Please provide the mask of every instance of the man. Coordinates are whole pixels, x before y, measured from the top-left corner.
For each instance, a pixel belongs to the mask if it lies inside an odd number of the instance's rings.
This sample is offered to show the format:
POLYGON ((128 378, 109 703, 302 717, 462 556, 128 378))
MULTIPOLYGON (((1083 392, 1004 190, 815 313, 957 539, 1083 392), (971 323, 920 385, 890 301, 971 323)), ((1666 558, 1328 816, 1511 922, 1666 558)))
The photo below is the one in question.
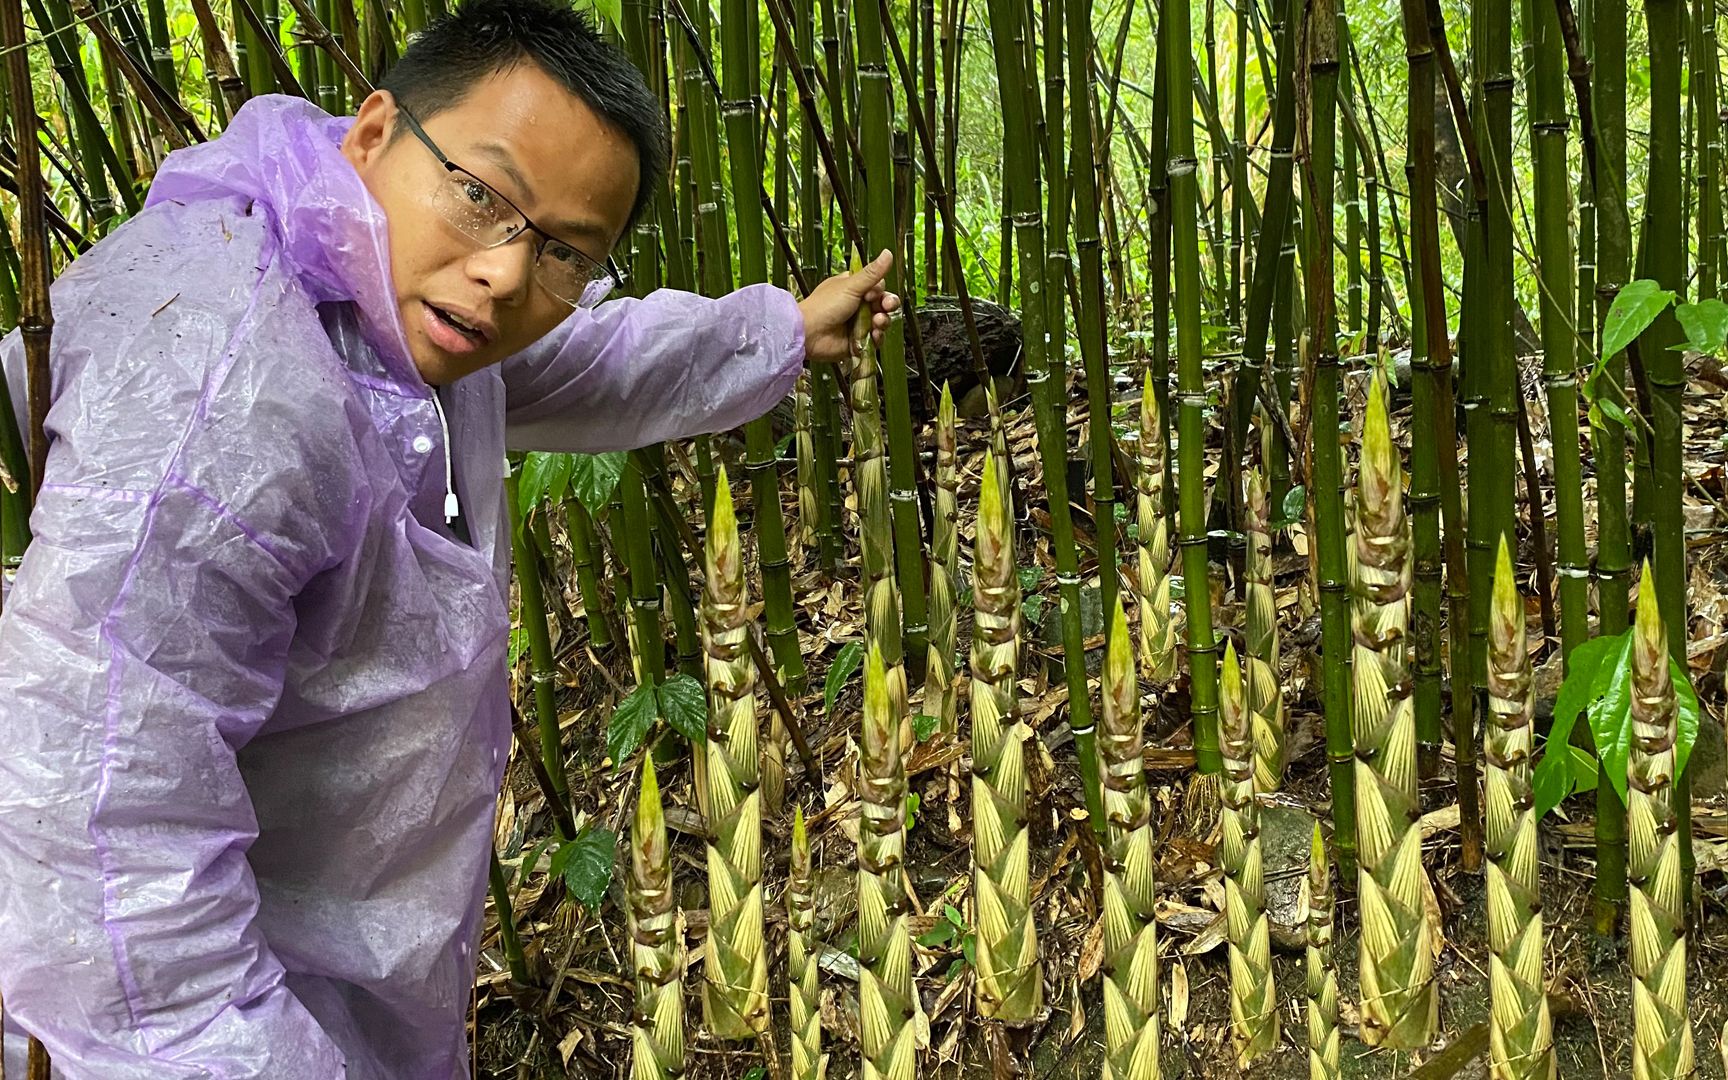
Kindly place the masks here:
MULTIPOLYGON (((637 74, 560 0, 473 0, 419 38, 354 119, 331 119, 303 101, 264 97, 241 109, 222 138, 167 159, 142 213, 69 268, 56 286, 50 454, 30 547, 0 618, 0 983, 11 1022, 43 1040, 63 1077, 97 1080, 447 1080, 468 1074, 464 1032, 499 783, 510 740, 504 672, 509 548, 501 489, 506 449, 602 451, 729 428, 764 411, 788 391, 801 362, 843 359, 853 315, 867 303, 879 333, 898 301, 880 288, 888 261, 823 284, 802 302, 762 285, 714 301, 668 292, 595 306, 614 279, 607 256, 663 177, 666 150, 660 108, 637 74)), ((25 401, 16 334, 2 348, 15 404, 25 401)))

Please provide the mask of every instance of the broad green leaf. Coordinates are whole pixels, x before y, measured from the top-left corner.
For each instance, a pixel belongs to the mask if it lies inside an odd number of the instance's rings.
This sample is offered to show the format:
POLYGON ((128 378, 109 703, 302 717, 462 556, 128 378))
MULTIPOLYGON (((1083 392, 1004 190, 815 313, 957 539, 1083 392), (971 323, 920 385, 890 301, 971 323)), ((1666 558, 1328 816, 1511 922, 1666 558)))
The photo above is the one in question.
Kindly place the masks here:
POLYGON ((658 712, 673 729, 681 734, 695 746, 705 742, 707 712, 704 688, 699 680, 687 674, 680 673, 668 679, 657 688, 658 712))
POLYGON ((1676 297, 1672 291, 1662 289, 1657 281, 1640 278, 1625 285, 1616 296, 1605 319, 1601 354, 1604 360, 1621 352, 1646 329, 1676 297))
POLYGON ((1687 334, 1689 347, 1697 351, 1710 354, 1721 353, 1728 344, 1728 305, 1719 299, 1709 298, 1696 303, 1683 303, 1676 306, 1675 313, 1677 319, 1687 334))
POLYGON ((916 793, 908 793, 906 797, 905 810, 905 828, 909 831, 915 827, 917 819, 917 813, 921 805, 921 797, 916 793))
POLYGON ((607 751, 615 769, 619 769, 641 744, 657 717, 657 708, 653 687, 645 684, 637 687, 618 705, 608 725, 607 740, 607 751))
POLYGON ((608 828, 593 826, 584 831, 559 853, 569 852, 563 860, 563 877, 570 895, 592 912, 597 911, 611 882, 616 849, 616 835, 608 828))
POLYGON ((525 455, 520 480, 520 509, 526 518, 531 509, 542 501, 547 501, 555 504, 561 502, 568 491, 574 466, 574 454, 532 452, 525 455))
POLYGON ((1570 753, 1570 765, 1573 776, 1574 791, 1581 794, 1595 790, 1598 785, 1598 763, 1594 755, 1580 747, 1568 746, 1570 753))
POLYGON ((517 626, 513 628, 511 632, 508 645, 507 668, 513 670, 528 647, 528 633, 526 627, 517 626))
POLYGON ((925 714, 918 714, 913 719, 913 730, 917 740, 921 742, 926 741, 935 733, 940 724, 939 718, 925 714))
POLYGON ((1621 642, 1608 657, 1599 680, 1601 691, 1587 709, 1599 759, 1611 783, 1623 803, 1626 798, 1627 761, 1631 734, 1630 701, 1631 685, 1631 637, 1636 628, 1630 628, 1622 634, 1606 640, 1621 642))
POLYGON ((953 925, 944 921, 938 921, 930 929, 916 939, 918 944, 927 948, 935 948, 946 945, 953 940, 956 932, 953 925))
POLYGON ((850 677, 858 668, 864 656, 864 645, 860 642, 848 642, 840 651, 827 673, 824 692, 825 712, 831 714, 838 695, 850 677))
POLYGON ((626 452, 614 452, 593 455, 581 454, 567 455, 573 460, 569 477, 570 489, 582 504, 593 515, 602 514, 621 478, 627 458, 626 452))
POLYGON ((744 1075, 743 1080, 765 1080, 766 1074, 765 1066, 755 1066, 744 1075))
POLYGON ((1023 567, 1018 572, 1019 584, 1022 592, 1031 592, 1037 589, 1043 580, 1044 574, 1042 570, 1036 567, 1023 567))
POLYGON ((1612 420, 1623 428, 1630 430, 1632 426, 1630 419, 1618 403, 1610 398, 1600 398, 1595 405, 1600 409, 1601 414, 1612 420))
POLYGON ((944 904, 944 909, 943 913, 948 922, 954 926, 957 930, 965 928, 965 919, 953 904, 944 904))
POLYGON ((1306 502, 1306 491, 1304 485, 1297 484, 1292 486, 1286 494, 1281 507, 1281 517, 1278 524, 1285 525, 1302 520, 1305 512, 1306 502))
POLYGON ((1699 726, 1699 705, 1695 690, 1684 667, 1670 656, 1670 672, 1678 703, 1676 757, 1676 773, 1683 773, 1688 762, 1692 748, 1696 740, 1699 726))
MULTIPOLYGON (((1545 746, 1545 751, 1534 772, 1533 785, 1538 819, 1544 816, 1576 789, 1570 754, 1550 753, 1546 749, 1567 746, 1577 718, 1603 697, 1617 667, 1623 666, 1629 658, 1630 636, 1623 635, 1593 638, 1574 649, 1569 659, 1569 670, 1558 694, 1552 725, 1545 746)), ((1598 734, 1598 748, 1604 744, 1598 734)), ((1622 758, 1622 783, 1624 771, 1622 758)))
POLYGON ((1027 596, 1023 601, 1022 607, 1025 618, 1035 626, 1041 627, 1046 598, 1040 595, 1027 596))

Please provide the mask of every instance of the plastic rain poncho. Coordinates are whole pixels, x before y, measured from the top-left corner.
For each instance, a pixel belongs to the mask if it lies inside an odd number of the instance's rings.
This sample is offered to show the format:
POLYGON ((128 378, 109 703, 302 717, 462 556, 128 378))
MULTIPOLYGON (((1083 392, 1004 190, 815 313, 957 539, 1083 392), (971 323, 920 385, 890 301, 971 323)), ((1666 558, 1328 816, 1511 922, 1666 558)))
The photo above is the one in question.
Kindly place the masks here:
MULTIPOLYGON (((219 139, 168 157, 144 211, 71 266, 54 287, 52 446, 30 546, 0 620, 0 983, 10 1020, 44 1040, 61 1075, 81 1080, 446 1079, 469 1075, 465 1031, 499 786, 510 740, 506 682, 508 543, 502 483, 506 448, 594 452, 729 428, 764 412, 789 391, 803 358, 802 321, 789 293, 759 285, 714 302, 670 291, 577 312, 532 350, 447 388, 448 441, 432 393, 409 360, 389 278, 385 218, 337 147, 348 125, 301 101, 276 97, 251 101, 219 139), (445 522, 446 450, 472 546, 455 540, 445 522)), ((21 344, 15 332, 2 348, 15 409, 25 403, 21 344)), ((22 1077, 23 1036, 12 1028, 6 1064, 22 1077)))

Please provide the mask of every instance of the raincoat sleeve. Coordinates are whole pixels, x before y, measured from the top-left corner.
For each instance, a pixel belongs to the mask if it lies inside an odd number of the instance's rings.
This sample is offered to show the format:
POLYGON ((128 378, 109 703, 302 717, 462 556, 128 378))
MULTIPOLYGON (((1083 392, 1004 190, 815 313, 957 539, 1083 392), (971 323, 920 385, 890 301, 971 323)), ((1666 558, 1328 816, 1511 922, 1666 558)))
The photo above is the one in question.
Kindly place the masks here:
MULTIPOLYGON (((0 991, 16 1020, 48 1045, 58 1074, 72 1080, 323 1080, 346 1076, 345 1057, 284 982, 284 969, 254 923, 260 895, 246 854, 259 829, 235 756, 271 714, 281 693, 298 592, 338 555, 314 524, 365 495, 303 452, 290 399, 306 387, 271 387, 244 356, 206 365, 195 358, 220 320, 202 317, 193 298, 183 298, 184 317, 126 340, 132 370, 62 387, 50 417, 49 478, 31 517, 35 532, 0 620, 0 890, 0 991)), ((286 335, 239 351, 281 353, 286 335)), ((344 423, 339 405, 326 431, 308 437, 326 438, 344 423)))
POLYGON ((644 298, 623 298, 590 310, 577 310, 548 337, 502 364, 509 449, 591 453, 625 449, 731 429, 762 415, 791 392, 804 360, 803 317, 792 295, 771 285, 754 285, 715 300, 676 290, 659 290, 644 298))

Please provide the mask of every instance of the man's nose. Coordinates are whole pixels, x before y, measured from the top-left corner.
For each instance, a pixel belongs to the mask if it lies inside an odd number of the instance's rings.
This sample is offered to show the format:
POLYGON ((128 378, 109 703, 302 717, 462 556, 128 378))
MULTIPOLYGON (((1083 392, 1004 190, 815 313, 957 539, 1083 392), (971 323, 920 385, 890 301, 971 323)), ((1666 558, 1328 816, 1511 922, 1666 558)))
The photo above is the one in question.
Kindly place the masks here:
POLYGON ((514 302, 523 298, 532 281, 536 256, 535 238, 531 232, 525 232, 509 242, 474 252, 467 261, 466 270, 471 279, 483 285, 497 301, 514 302))

